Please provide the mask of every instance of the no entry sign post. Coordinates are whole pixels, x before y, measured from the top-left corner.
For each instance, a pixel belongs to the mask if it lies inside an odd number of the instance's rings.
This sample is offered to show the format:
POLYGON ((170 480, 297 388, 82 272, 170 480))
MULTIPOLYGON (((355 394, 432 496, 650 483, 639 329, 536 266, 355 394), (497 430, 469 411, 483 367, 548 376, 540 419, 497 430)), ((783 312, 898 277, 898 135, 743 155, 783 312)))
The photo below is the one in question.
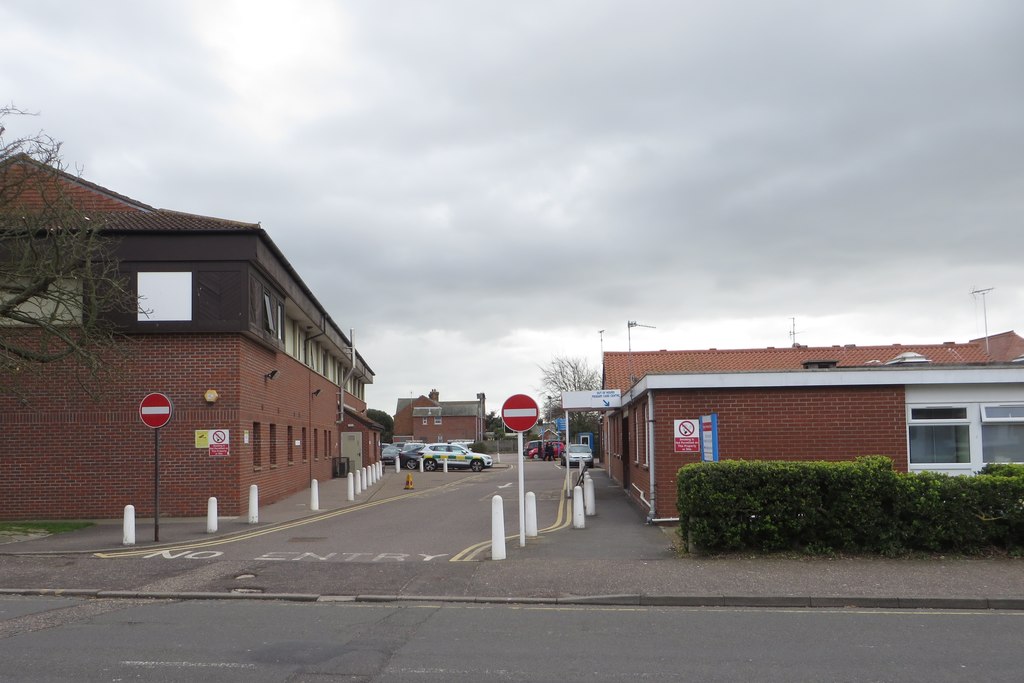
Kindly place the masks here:
POLYGON ((520 547, 525 546, 525 508, 524 475, 523 432, 529 431, 539 419, 539 409, 535 399, 520 393, 507 398, 502 407, 501 415, 503 422, 508 429, 518 433, 518 465, 520 547))
POLYGON ((160 429, 169 422, 173 411, 173 405, 168 397, 161 393, 150 393, 141 400, 139 408, 140 420, 154 431, 154 542, 159 542, 159 443, 160 429))

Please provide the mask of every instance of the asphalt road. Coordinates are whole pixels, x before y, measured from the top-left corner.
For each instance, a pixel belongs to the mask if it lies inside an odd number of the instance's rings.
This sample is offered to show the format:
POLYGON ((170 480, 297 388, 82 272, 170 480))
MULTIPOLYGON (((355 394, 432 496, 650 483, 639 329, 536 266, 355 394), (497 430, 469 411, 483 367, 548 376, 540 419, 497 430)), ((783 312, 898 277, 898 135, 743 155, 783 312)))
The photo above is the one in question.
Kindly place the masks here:
POLYGON ((856 610, 787 610, 463 605, 439 603, 395 604, 186 601, 125 601, 0 597, 0 681, 274 681, 475 682, 483 680, 587 682, 714 681, 814 682, 827 681, 1020 681, 1019 648, 1024 639, 1024 613, 856 610))

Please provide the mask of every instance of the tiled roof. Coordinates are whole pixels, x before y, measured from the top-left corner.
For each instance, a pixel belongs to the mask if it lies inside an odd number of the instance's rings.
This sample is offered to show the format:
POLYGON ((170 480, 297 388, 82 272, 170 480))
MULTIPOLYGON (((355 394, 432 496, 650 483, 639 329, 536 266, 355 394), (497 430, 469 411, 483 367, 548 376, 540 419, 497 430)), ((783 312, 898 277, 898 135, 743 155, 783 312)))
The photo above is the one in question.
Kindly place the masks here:
POLYGON ((126 212, 107 214, 98 217, 97 220, 103 220, 104 230, 111 232, 140 232, 163 231, 183 232, 232 231, 254 231, 262 229, 258 223, 247 223, 162 209, 158 209, 151 212, 126 212))
MULTIPOLYGON (((649 374, 718 373, 794 370, 805 369, 805 363, 834 363, 836 367, 863 367, 882 366, 909 352, 921 355, 933 364, 970 364, 985 363, 990 360, 983 339, 964 343, 953 343, 917 345, 860 346, 852 345, 824 347, 790 347, 755 349, 719 349, 675 351, 604 352, 604 388, 626 390, 631 386, 630 376, 637 379, 649 374)), ((1012 332, 1008 332, 1018 341, 1001 340, 998 348, 1010 348, 1019 343, 1024 349, 1024 340, 1012 332)), ((990 337, 992 360, 1008 361, 1014 358, 996 354, 995 337, 990 337)))
POLYGON ((972 339, 971 343, 977 343, 983 348, 989 348, 992 360, 1003 361, 1013 361, 1024 356, 1024 339, 1012 331, 989 336, 986 343, 986 338, 972 339))

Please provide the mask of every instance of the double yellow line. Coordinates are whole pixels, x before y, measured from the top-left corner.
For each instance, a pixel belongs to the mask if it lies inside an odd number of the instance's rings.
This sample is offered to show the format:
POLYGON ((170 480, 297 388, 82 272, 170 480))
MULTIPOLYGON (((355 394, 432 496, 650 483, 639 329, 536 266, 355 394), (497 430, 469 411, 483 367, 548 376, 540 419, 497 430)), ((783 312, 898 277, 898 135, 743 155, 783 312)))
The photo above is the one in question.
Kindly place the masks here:
MULTIPOLYGON (((568 527, 571 521, 571 508, 566 502, 566 497, 560 493, 560 501, 554 524, 545 528, 538 530, 538 534, 548 533, 560 530, 568 527)), ((480 542, 461 551, 448 560, 452 562, 475 561, 477 556, 492 545, 492 541, 489 540, 480 542)), ((520 538, 518 533, 504 537, 507 541, 520 538)))

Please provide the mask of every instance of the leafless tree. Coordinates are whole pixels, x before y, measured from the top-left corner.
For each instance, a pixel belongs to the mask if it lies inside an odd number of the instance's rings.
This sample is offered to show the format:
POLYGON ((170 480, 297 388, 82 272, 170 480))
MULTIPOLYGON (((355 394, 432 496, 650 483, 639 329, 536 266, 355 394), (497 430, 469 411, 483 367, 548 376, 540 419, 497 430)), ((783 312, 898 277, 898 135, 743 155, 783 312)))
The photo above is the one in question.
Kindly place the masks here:
POLYGON ((108 313, 137 308, 113 257, 114 243, 103 232, 103 216, 85 214, 68 195, 68 176, 60 155, 61 144, 43 132, 10 140, 4 136, 6 120, 29 114, 13 106, 0 107, 0 391, 21 394, 22 377, 58 362, 85 384, 106 366, 116 349, 118 336, 109 321, 108 313))
MULTIPOLYGON (((560 396, 561 392, 590 391, 601 389, 602 379, 599 371, 590 366, 586 359, 578 357, 556 356, 546 365, 540 367, 541 373, 542 410, 548 418, 559 416, 560 396)), ((597 413, 582 412, 570 414, 570 429, 574 434, 583 431, 596 431, 597 413)))

